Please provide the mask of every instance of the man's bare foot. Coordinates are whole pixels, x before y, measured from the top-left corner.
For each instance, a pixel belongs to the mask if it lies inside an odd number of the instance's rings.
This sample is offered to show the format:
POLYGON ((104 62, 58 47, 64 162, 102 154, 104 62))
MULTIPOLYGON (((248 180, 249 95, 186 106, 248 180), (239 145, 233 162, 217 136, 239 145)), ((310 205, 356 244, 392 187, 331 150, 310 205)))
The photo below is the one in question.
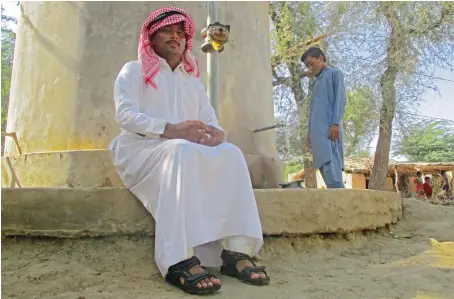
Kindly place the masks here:
MULTIPOLYGON (((211 287, 215 285, 219 285, 221 284, 220 280, 213 277, 209 278, 204 279, 206 280, 200 282, 196 284, 197 288, 207 288, 211 287)), ((200 274, 205 272, 206 270, 201 267, 200 265, 196 265, 189 269, 189 272, 192 274, 200 274)), ((180 280, 183 285, 184 282, 184 278, 182 277, 181 276, 180 280)))

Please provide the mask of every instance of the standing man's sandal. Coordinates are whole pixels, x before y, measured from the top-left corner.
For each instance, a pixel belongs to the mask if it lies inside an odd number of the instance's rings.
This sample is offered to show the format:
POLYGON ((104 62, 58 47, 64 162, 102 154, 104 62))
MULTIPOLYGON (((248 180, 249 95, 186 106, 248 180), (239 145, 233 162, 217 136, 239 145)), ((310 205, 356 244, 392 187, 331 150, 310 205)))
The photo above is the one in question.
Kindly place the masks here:
POLYGON ((256 266, 251 257, 245 254, 237 252, 223 250, 221 257, 223 264, 220 269, 221 274, 226 275, 232 277, 238 278, 241 282, 253 285, 268 285, 270 281, 270 277, 267 274, 264 266, 256 266), (240 272, 237 268, 237 263, 243 260, 248 260, 254 265, 251 267, 246 267, 240 272), (258 274, 263 273, 267 276, 264 278, 260 278, 254 279, 250 276, 254 273, 258 274))

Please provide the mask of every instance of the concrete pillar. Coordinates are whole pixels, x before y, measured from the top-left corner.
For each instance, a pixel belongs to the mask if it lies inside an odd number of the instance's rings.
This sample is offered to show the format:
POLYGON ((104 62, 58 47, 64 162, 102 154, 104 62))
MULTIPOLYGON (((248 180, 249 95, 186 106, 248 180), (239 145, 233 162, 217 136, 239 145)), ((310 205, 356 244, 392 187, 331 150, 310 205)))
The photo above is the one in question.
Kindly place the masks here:
MULTIPOLYGON (((107 178, 116 187, 118 178, 108 158, 107 145, 120 132, 114 117, 113 85, 118 72, 126 62, 137 59, 137 47, 141 26, 150 12, 162 6, 173 5, 186 9, 194 17, 197 27, 197 34, 194 43, 194 53, 199 60, 203 83, 207 80, 206 68, 207 57, 199 48, 203 42, 199 32, 206 24, 207 2, 40 2, 22 2, 17 37, 7 128, 7 132, 16 132, 24 155, 17 157, 18 153, 12 139, 8 138, 5 147, 5 156, 10 156, 9 173, 2 173, 2 185, 10 185, 13 170, 22 186, 78 186, 89 187, 103 185, 107 178), (58 174, 48 169, 50 160, 53 168, 59 168, 58 174), (78 180, 88 177, 92 176, 87 182, 78 180), (39 176, 45 172, 50 173, 44 178, 39 176), (96 154, 86 152, 94 149, 96 154)), ((242 149, 247 159, 253 183, 256 188, 276 187, 283 176, 283 168, 276 158, 275 130, 253 134, 252 130, 274 124, 267 2, 219 2, 219 21, 231 25, 231 38, 220 58, 220 110, 218 116, 222 125, 228 132, 230 141, 242 149)))

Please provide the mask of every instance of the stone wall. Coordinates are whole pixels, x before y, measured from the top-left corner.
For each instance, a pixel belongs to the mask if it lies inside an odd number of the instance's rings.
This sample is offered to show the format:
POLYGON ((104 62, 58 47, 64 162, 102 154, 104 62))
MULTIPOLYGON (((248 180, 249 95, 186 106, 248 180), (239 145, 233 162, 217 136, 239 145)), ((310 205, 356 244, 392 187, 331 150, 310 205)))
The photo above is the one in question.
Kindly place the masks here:
MULTIPOLYGON (((139 201, 125 188, 80 188, 70 189, 48 188, 2 188, 2 233, 8 235, 24 235, 66 237, 97 236, 129 234, 154 234, 154 220, 139 201)), ((259 211, 263 231, 265 235, 302 235, 318 233, 341 233, 379 228, 398 221, 402 215, 402 201, 397 193, 380 191, 364 190, 272 189, 254 191, 259 211)))

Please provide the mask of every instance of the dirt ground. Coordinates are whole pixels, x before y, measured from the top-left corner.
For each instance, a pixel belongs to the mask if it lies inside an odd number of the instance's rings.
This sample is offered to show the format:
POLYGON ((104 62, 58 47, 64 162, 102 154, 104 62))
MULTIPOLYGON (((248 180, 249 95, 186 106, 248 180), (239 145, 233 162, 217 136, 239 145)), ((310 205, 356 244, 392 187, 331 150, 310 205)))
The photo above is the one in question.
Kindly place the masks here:
MULTIPOLYGON (((404 218, 395 226, 375 232, 359 233, 344 235, 322 235, 293 238, 268 238, 260 256, 272 279, 270 286, 258 287, 242 284, 234 279, 220 276, 223 286, 220 292, 212 297, 223 298, 323 298, 371 298, 375 299, 390 298, 404 299, 409 298, 454 298, 454 207, 436 206, 410 199, 404 201, 404 218)), ((84 239, 80 240, 30 239, 7 238, 2 240, 2 298, 49 298, 82 299, 113 298, 117 299, 136 298, 195 298, 164 283, 154 265, 152 253, 153 239, 144 237, 123 237, 117 238, 84 239)))

